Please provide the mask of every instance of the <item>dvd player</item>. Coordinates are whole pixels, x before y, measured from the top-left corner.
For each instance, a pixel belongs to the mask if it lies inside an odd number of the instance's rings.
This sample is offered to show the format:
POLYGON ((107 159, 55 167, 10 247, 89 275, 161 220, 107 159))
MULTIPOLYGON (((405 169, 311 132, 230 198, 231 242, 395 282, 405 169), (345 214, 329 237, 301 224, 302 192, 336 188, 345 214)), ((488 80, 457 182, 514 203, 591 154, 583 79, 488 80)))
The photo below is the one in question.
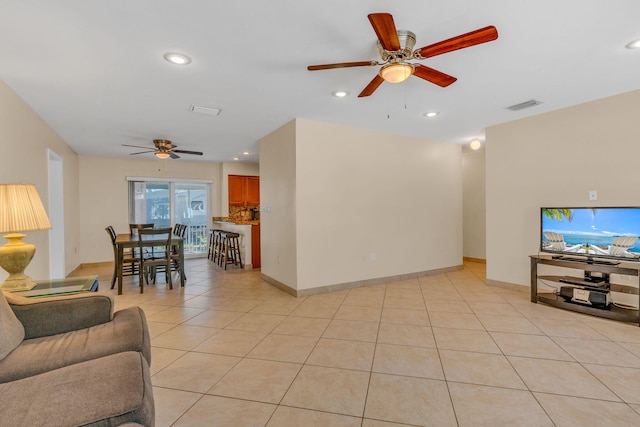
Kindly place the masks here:
POLYGON ((565 276, 558 279, 559 282, 581 286, 592 287, 598 288, 601 287, 606 286, 608 278, 602 277, 592 276, 581 278, 577 277, 565 276))

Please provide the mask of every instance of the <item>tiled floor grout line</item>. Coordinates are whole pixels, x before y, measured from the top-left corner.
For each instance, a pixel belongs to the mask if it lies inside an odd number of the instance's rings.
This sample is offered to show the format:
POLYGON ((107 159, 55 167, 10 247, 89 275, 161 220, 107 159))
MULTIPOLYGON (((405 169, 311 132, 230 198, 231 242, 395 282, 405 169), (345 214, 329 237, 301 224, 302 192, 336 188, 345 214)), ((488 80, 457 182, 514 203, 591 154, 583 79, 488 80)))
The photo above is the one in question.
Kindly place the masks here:
POLYGON ((437 339, 433 331, 433 325, 429 311, 427 305, 427 299, 424 293, 424 288, 421 286, 420 288, 428 318, 431 332, 433 336, 435 347, 438 357, 440 369, 442 370, 443 380, 445 384, 450 403, 452 408, 455 421, 458 426, 460 425, 460 421, 454 403, 453 397, 451 394, 450 383, 448 379, 442 359, 441 350, 437 343, 437 339))

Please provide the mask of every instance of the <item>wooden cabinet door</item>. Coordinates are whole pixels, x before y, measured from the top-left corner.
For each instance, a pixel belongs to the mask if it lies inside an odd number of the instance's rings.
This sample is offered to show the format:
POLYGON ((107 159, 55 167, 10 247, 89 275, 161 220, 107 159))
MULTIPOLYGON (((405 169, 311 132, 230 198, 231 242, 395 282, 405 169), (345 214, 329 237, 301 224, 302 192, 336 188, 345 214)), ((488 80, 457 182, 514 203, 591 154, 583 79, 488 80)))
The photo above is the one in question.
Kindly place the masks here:
POLYGON ((246 203, 249 205, 260 205, 260 178, 255 176, 247 176, 246 195, 246 203))
POLYGON ((258 224, 252 226, 251 230, 251 234, 252 254, 251 253, 252 261, 252 268, 260 268, 261 264, 261 258, 260 235, 260 225, 258 224))
POLYGON ((241 205, 245 204, 246 200, 245 196, 246 194, 246 177, 242 176, 232 175, 228 175, 228 182, 229 204, 234 205, 241 205))

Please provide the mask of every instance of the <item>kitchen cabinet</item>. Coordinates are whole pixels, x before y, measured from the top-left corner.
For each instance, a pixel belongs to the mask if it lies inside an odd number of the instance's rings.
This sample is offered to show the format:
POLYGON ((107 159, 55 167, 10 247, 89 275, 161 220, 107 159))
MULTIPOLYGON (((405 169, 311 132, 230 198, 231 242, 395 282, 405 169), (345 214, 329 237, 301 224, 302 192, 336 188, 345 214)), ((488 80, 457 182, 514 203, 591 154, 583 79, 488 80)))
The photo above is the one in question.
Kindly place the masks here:
POLYGON ((247 205, 258 206, 260 202, 259 177, 253 176, 229 175, 228 178, 228 189, 229 205, 247 205))
POLYGON ((256 206, 260 204, 260 181, 259 177, 253 176, 248 176, 247 179, 246 201, 248 205, 256 205, 256 206))
POLYGON ((251 245, 252 268, 260 268, 261 264, 261 257, 260 234, 260 224, 253 224, 251 230, 251 241, 252 247, 251 245))
POLYGON ((244 204, 245 198, 245 181, 243 176, 228 175, 228 190, 229 204, 234 205, 240 205, 244 204))

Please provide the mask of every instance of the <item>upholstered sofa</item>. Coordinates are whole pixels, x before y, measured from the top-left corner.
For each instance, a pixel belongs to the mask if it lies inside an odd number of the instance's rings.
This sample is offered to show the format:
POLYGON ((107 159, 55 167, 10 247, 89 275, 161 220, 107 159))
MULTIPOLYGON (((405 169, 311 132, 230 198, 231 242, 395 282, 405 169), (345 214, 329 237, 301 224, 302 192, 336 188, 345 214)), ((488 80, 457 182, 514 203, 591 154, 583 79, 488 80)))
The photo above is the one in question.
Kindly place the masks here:
POLYGON ((155 412, 149 368, 151 358, 149 334, 144 312, 136 306, 114 312, 114 301, 111 295, 96 293, 28 299, 0 290, 0 426, 103 426, 134 425, 153 426, 155 412))

